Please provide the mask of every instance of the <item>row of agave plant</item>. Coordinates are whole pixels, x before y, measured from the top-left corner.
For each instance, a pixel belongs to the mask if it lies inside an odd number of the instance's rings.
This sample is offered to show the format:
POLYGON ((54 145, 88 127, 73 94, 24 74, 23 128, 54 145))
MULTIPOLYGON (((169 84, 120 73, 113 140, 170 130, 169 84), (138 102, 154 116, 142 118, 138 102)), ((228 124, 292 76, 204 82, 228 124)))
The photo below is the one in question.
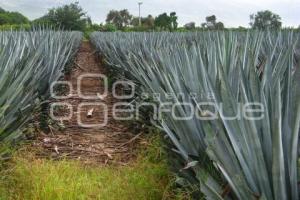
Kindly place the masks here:
POLYGON ((7 32, 0 32, 0 143, 8 143, 19 140, 22 135, 22 130, 28 121, 32 118, 34 109, 40 105, 50 97, 50 85, 55 81, 62 77, 64 69, 76 53, 82 37, 82 33, 78 32, 66 32, 40 28, 31 31, 7 32))
MULTIPOLYGON (((175 107, 177 116, 184 117, 191 116, 190 103, 196 106, 201 115, 208 115, 217 110, 218 114, 217 118, 202 120, 194 116, 188 120, 175 120, 170 113, 164 111, 162 119, 157 122, 171 140, 175 147, 173 151, 180 155, 186 162, 186 168, 191 168, 200 184, 201 191, 205 194, 207 199, 295 199, 299 199, 298 154, 298 143, 300 119, 300 79, 299 34, 291 32, 267 32, 251 31, 244 33, 227 31, 229 32, 170 33, 93 33, 90 38, 99 52, 112 68, 123 71, 126 76, 137 84, 140 90, 137 95, 143 92, 161 94, 158 103, 162 104, 170 100, 166 98, 167 94, 182 94, 172 98, 174 104, 181 105, 175 107), (259 103, 264 109, 263 118, 256 120, 232 117, 229 121, 228 116, 235 116, 240 106, 251 102, 259 103), (203 166, 202 160, 206 155, 220 175, 222 181, 203 166), (208 94, 200 97, 182 98, 191 94, 208 94), (210 102, 213 106, 200 106, 201 102, 210 102), (229 187, 229 192, 224 192, 224 181, 229 187)), ((251 116, 257 115, 252 112, 251 116)))

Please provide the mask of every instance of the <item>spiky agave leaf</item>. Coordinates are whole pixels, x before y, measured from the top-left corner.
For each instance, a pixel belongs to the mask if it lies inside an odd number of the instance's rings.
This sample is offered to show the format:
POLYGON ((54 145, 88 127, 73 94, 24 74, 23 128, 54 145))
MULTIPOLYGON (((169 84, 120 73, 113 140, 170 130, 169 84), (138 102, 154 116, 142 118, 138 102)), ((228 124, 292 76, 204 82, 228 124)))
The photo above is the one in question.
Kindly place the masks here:
MULTIPOLYGON (((240 199, 298 199, 297 171, 299 122, 299 98, 294 95, 299 86, 297 59, 294 60, 296 39, 291 32, 260 32, 254 31, 249 33, 226 32, 208 32, 180 34, 156 33, 151 34, 139 33, 126 34, 118 33, 111 35, 103 33, 96 33, 92 34, 92 40, 100 52, 105 56, 109 63, 120 70, 127 71, 134 80, 140 84, 143 91, 164 95, 170 92, 177 94, 181 93, 212 94, 213 100, 204 98, 199 100, 191 99, 186 100, 176 97, 172 100, 172 104, 180 102, 197 103, 207 101, 214 103, 218 110, 220 118, 212 120, 204 121, 193 117, 187 121, 177 121, 168 113, 164 113, 161 124, 185 160, 190 163, 198 156, 201 161, 200 152, 206 151, 226 180, 235 194, 240 199), (259 120, 235 119, 228 120, 225 116, 235 116, 240 104, 254 103, 261 103, 265 109, 264 118, 259 120)), ((220 199, 220 187, 206 171, 202 169, 197 172, 203 175, 197 177, 202 184, 203 192, 220 199)), ((190 112, 184 105, 176 107, 176 111, 181 117, 189 116, 190 112)), ((163 104, 167 99, 162 98, 158 103, 163 104)), ((251 117, 256 115, 250 112, 251 117)))
POLYGON ((22 128, 31 117, 33 109, 37 106, 36 99, 42 95, 46 98, 50 96, 49 88, 52 83, 60 78, 66 64, 76 52, 81 40, 82 34, 78 32, 65 32, 39 29, 31 32, 24 31, 16 32, 1 32, 0 35, 0 96, 0 141, 9 142, 16 139, 20 136, 22 128))

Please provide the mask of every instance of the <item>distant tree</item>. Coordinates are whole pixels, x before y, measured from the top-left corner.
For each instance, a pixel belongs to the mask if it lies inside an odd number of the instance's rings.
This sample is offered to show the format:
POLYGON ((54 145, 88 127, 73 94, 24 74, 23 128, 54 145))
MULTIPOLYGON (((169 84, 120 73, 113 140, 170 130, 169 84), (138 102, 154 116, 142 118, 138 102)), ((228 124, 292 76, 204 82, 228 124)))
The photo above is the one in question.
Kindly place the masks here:
POLYGON ((238 28, 239 31, 246 31, 248 29, 246 27, 240 26, 238 28))
POLYGON ((170 24, 170 20, 168 14, 166 13, 162 13, 164 14, 161 14, 155 18, 155 26, 160 28, 163 29, 168 29, 170 24))
POLYGON ((224 29, 224 24, 221 22, 217 22, 215 25, 215 29, 220 30, 224 29))
POLYGON ((89 26, 89 30, 94 31, 100 31, 100 27, 102 27, 98 24, 92 24, 89 26))
POLYGON ((111 10, 108 14, 106 19, 106 23, 110 24, 114 24, 118 29, 124 29, 122 28, 126 27, 131 24, 132 16, 127 9, 123 9, 125 10, 115 11, 117 10, 111 10))
POLYGON ((9 15, 11 20, 10 23, 13 24, 24 24, 29 23, 29 22, 28 18, 21 14, 22 13, 16 12, 10 12, 9 15))
POLYGON ((0 9, 0 13, 2 13, 6 12, 1 6, 0 9))
POLYGON ((155 22, 154 24, 155 20, 154 17, 152 15, 148 15, 146 19, 145 17, 142 21, 142 23, 145 27, 152 28, 155 26, 155 22))
POLYGON ((87 16, 86 21, 86 22, 88 26, 92 26, 93 25, 92 20, 90 16, 87 16))
POLYGON ((5 13, 0 13, 0 25, 9 24, 10 24, 10 20, 9 16, 5 13))
POLYGON ((220 30, 224 29, 224 24, 221 22, 217 22, 217 19, 215 15, 210 15, 212 16, 207 16, 206 18, 206 22, 201 24, 202 29, 203 28, 206 28, 210 30, 220 30))
POLYGON ((101 24, 100 25, 99 31, 104 32, 114 32, 118 30, 118 28, 113 24, 106 23, 105 25, 101 24))
POLYGON ((63 28, 67 30, 75 30, 84 31, 91 22, 91 20, 86 14, 81 7, 80 7, 78 2, 76 2, 68 5, 60 6, 62 7, 54 8, 50 9, 46 15, 34 21, 34 23, 42 24, 46 23, 54 26, 63 28))
POLYGON ((106 19, 106 23, 109 24, 113 24, 117 26, 115 27, 120 27, 121 29, 122 25, 122 21, 119 11, 113 10, 111 10, 107 15, 106 19))
POLYGON ((161 14, 157 17, 155 19, 155 26, 161 28, 162 30, 166 30, 170 28, 170 24, 171 24, 170 18, 167 13, 162 13, 164 14, 161 14))
MULTIPOLYGON (((139 26, 139 17, 133 17, 131 21, 131 25, 135 27, 139 26)), ((142 17, 142 19, 143 19, 143 18, 142 17)))
POLYGON ((125 10, 121 10, 120 13, 121 17, 123 21, 123 26, 128 26, 130 23, 132 19, 132 16, 127 9, 123 9, 125 10))
POLYGON ((250 25, 252 28, 259 29, 280 29, 282 25, 281 18, 278 14, 272 13, 271 11, 267 10, 263 11, 260 11, 255 14, 250 15, 250 25))
POLYGON ((177 23, 178 16, 177 18, 176 12, 171 12, 170 15, 171 26, 172 30, 176 30, 178 26, 178 21, 177 23))
POLYGON ((196 28, 196 26, 195 22, 191 22, 186 24, 185 23, 184 28, 186 28, 188 30, 192 30, 196 28))
POLYGON ((156 27, 158 27, 163 30, 168 30, 173 31, 171 30, 176 30, 178 26, 178 22, 177 21, 178 17, 177 17, 175 12, 171 12, 170 15, 170 16, 166 13, 161 14, 157 17, 156 17, 154 22, 156 27))
POLYGON ((27 24, 29 23, 29 20, 24 16, 21 13, 17 12, 10 12, 3 10, 5 9, 0 8, 0 25, 8 24, 12 25, 27 24))
POLYGON ((210 16, 207 16, 206 19, 206 26, 209 28, 214 28, 216 23, 216 16, 214 15, 210 16))
MULTIPOLYGON (((141 24, 143 28, 148 29, 153 29, 155 25, 154 23, 155 19, 151 16, 153 15, 149 15, 146 17, 142 17, 141 20, 141 24)), ((139 25, 139 17, 133 17, 131 21, 131 25, 135 27, 138 27, 139 25)))

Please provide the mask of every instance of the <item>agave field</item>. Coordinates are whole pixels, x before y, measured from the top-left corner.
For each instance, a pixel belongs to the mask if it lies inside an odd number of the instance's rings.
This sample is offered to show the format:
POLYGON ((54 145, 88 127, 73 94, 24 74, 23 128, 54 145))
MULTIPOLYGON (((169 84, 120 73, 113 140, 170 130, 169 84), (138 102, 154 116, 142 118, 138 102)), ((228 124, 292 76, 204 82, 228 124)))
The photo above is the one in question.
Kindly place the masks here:
MULTIPOLYGON (((121 72, 139 87, 136 93, 137 99, 142 92, 150 94, 160 94, 160 98, 155 100, 159 105, 169 101, 166 94, 175 94, 171 102, 178 105, 174 109, 177 116, 188 118, 188 120, 177 120, 168 112, 164 112, 161 119, 155 121, 164 131, 173 144, 172 151, 185 161, 185 166, 178 165, 178 170, 190 170, 192 175, 184 177, 191 182, 196 178, 207 199, 275 199, 279 200, 299 198, 299 182, 298 171, 299 167, 298 146, 300 119, 300 79, 299 34, 287 31, 277 32, 261 32, 257 31, 241 32, 225 32, 172 33, 93 33, 90 40, 112 69, 121 72), (240 106, 254 102, 263 107, 264 112, 261 118, 254 120, 242 117, 235 117, 239 111, 240 106), (207 156, 218 176, 205 167, 202 161, 207 156), (195 105, 197 111, 194 116, 189 105, 195 105), (215 111, 218 117, 211 117, 215 111), (231 188, 226 192, 223 188, 231 188), (206 117, 204 121, 199 116, 206 117)), ((255 117, 258 113, 252 112, 249 117, 255 117)), ((9 60, 9 55, 4 57, 9 60)), ((174 166, 179 163, 174 161, 174 166)))
MULTIPOLYGON (((104 33, 96 32, 91 34, 91 42, 110 68, 124 79, 133 81, 136 87, 133 103, 152 102, 156 105, 171 105, 172 112, 166 111, 158 118, 153 117, 152 122, 164 131, 169 149, 172 154, 171 165, 176 168, 179 176, 178 183, 191 184, 196 183, 207 199, 239 199, 294 200, 299 199, 299 152, 300 108, 300 51, 299 34, 291 31, 272 32, 250 31, 246 32, 224 31, 205 31, 192 33, 104 33), (141 94, 149 94, 148 99, 143 98, 141 94), (151 94, 159 95, 159 98, 152 98, 151 94)), ((0 32, 0 142, 10 143, 22 139, 24 126, 32 119, 36 109, 41 107, 50 97, 50 85, 61 78, 78 50, 82 37, 80 32, 57 31, 41 29, 30 31, 0 32)))
POLYGON ((32 119, 34 110, 50 97, 50 84, 62 77, 64 69, 74 56, 81 42, 82 33, 78 32, 67 32, 39 29, 34 31, 4 32, 0 32, 0 142, 5 142, 7 143, 19 140, 22 135, 22 130, 28 121, 32 119))

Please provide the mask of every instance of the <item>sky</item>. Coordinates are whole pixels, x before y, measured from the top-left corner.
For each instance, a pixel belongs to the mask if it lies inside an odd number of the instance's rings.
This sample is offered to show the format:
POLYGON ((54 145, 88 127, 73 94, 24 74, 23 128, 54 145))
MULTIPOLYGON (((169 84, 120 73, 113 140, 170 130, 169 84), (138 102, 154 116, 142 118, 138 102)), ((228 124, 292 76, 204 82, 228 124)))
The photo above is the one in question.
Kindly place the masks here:
MULTIPOLYGON (((146 16, 149 14, 156 16, 164 12, 170 12, 175 11, 178 16, 178 21, 180 25, 185 25, 183 24, 194 21, 198 26, 205 21, 205 17, 211 15, 216 15, 218 21, 222 21, 226 27, 234 27, 243 26, 247 27, 249 24, 249 15, 259 11, 268 9, 275 13, 280 14, 284 27, 291 26, 298 27, 300 24, 300 0, 78 0, 82 7, 92 19, 96 23, 100 23, 105 22, 106 15, 111 10, 116 9, 114 10, 128 9, 131 14, 138 16, 138 1, 144 2, 141 7, 142 16, 146 16)), ((40 17, 46 13, 49 8, 60 6, 69 3, 76 1, 74 0, 0 0, 0 6, 6 10, 20 12, 30 19, 34 19, 40 17)))

